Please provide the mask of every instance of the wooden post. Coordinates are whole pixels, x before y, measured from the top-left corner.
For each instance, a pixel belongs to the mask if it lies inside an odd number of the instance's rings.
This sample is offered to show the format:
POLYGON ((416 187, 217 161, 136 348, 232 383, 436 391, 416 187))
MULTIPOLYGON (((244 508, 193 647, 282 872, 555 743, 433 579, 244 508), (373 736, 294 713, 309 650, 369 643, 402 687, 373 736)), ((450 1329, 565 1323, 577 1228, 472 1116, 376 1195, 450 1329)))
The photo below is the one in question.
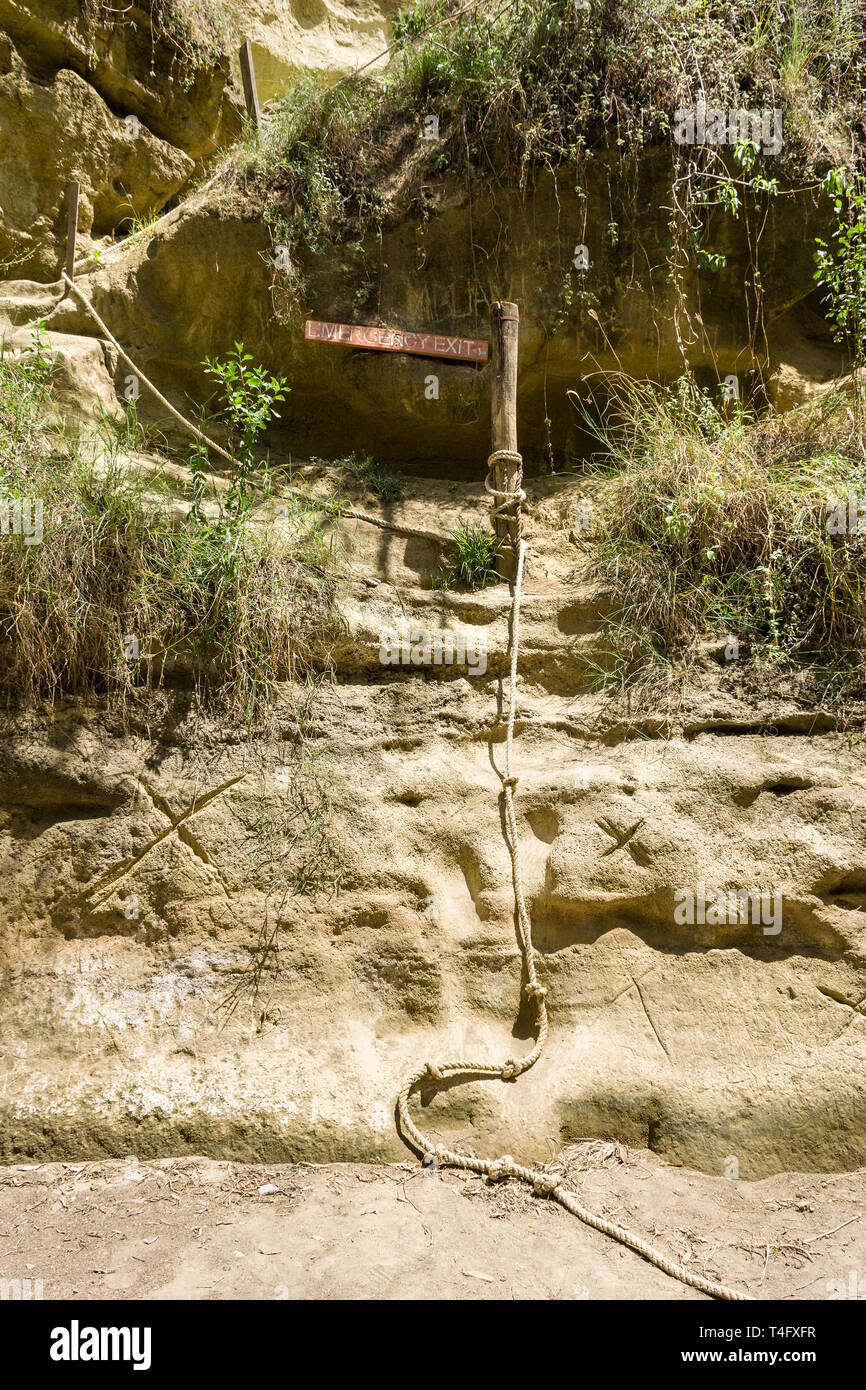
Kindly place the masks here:
MULTIPOLYGON (((491 420, 492 453, 498 450, 518 452, 516 408, 519 314, 518 305, 508 302, 495 302, 491 307, 491 361, 492 365, 491 420)), ((503 541, 500 559, 500 572, 504 578, 513 578, 516 570, 517 550, 516 525, 503 518, 494 518, 494 529, 503 541)), ((518 473, 518 464, 502 461, 494 465, 494 485, 499 491, 514 490, 518 473)))
POLYGON ((258 97, 251 44, 247 39, 242 46, 239 54, 244 94, 247 112, 257 128, 261 126, 261 114, 258 97))
MULTIPOLYGON (((76 250, 77 226, 80 186, 78 181, 70 181, 67 190, 68 220, 65 270, 70 279, 74 279, 74 270, 76 250)), ((64 294, 69 291, 64 282, 64 294)))

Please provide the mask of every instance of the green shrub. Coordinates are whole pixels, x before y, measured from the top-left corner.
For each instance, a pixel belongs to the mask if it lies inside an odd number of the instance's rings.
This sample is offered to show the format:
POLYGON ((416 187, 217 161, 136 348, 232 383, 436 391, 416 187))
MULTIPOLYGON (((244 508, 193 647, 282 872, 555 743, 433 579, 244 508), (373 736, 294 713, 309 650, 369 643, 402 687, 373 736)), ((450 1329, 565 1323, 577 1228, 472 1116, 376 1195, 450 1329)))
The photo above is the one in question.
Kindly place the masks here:
POLYGON ((106 436, 94 458, 64 433, 53 411, 49 363, 37 353, 33 358, 0 361, 0 497, 42 503, 42 540, 30 545, 22 534, 0 534, 0 687, 9 698, 26 703, 68 695, 128 696, 159 683, 173 660, 192 676, 201 693, 231 713, 251 719, 269 706, 276 680, 304 673, 314 643, 328 626, 334 580, 322 534, 308 511, 290 516, 288 541, 279 541, 273 528, 246 526, 246 512, 235 510, 211 523, 197 515, 180 520, 146 481, 120 468, 117 449, 106 436))
POLYGON ((758 661, 784 661, 863 673, 866 641, 866 535, 856 530, 835 535, 828 521, 837 499, 866 498, 866 467, 862 435, 853 429, 846 399, 828 399, 782 416, 758 420, 739 410, 731 417, 686 379, 666 389, 621 378, 599 416, 586 411, 586 422, 602 445, 598 573, 619 601, 611 624, 619 646, 641 666, 649 652, 667 656, 684 653, 693 640, 707 634, 730 634, 751 645, 758 661))
MULTIPOLYGON (((783 108, 785 136, 783 153, 772 161, 774 176, 826 166, 826 150, 844 143, 856 165, 865 144, 862 91, 866 20, 863 9, 824 0, 765 0, 743 7, 718 0, 647 0, 591 0, 585 12, 568 0, 512 0, 512 4, 479 3, 457 17, 453 0, 424 0, 398 17, 395 27, 397 49, 385 74, 362 74, 335 85, 308 74, 286 91, 263 131, 253 134, 234 162, 230 177, 240 181, 245 205, 259 204, 275 241, 289 248, 291 267, 276 287, 278 312, 289 315, 304 296, 304 261, 336 240, 355 249, 389 215, 412 205, 426 216, 431 183, 442 173, 525 187, 540 169, 565 170, 579 181, 581 163, 606 144, 627 152, 655 141, 670 142, 672 116, 678 105, 692 106, 701 97, 722 107, 783 108), (428 112, 440 120, 439 138, 428 142, 420 137, 428 112)), ((768 190, 776 184, 755 171, 750 184, 768 190)), ((706 266, 720 265, 719 253, 702 247, 706 266)), ((723 168, 717 160, 709 186, 715 190, 723 168)))

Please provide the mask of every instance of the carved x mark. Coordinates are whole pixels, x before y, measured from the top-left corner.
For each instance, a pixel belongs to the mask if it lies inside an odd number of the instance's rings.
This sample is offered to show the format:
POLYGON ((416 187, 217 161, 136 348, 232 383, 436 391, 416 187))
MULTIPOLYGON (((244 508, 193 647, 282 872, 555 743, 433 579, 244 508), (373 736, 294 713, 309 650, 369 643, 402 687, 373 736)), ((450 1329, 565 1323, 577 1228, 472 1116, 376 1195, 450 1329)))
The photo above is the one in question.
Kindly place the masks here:
POLYGON ((634 861, 641 866, 646 866, 650 861, 650 857, 645 849, 638 843, 633 843, 633 837, 638 829, 644 824, 644 818, 641 818, 625 831, 620 831, 607 817, 596 821, 597 825, 615 840, 613 844, 603 851, 601 857, 606 857, 620 849, 626 848, 634 861))
POLYGON ((185 843, 199 859, 215 872, 222 882, 221 871, 184 824, 216 798, 241 781, 247 774, 243 773, 195 797, 186 810, 175 813, 163 797, 139 778, 138 785, 146 792, 155 808, 169 823, 132 855, 96 877, 75 894, 65 894, 58 905, 77 907, 92 912, 102 906, 118 889, 120 883, 160 845, 174 834, 185 843))

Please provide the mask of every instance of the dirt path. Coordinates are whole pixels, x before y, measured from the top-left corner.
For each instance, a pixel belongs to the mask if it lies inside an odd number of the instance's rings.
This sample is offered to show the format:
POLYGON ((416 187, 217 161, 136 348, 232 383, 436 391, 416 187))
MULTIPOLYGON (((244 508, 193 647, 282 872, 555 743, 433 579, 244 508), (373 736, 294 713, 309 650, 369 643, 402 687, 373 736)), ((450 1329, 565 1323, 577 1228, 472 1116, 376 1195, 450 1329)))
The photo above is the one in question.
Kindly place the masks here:
MULTIPOLYGON (((251 1166, 193 1158, 138 1163, 135 1159, 0 1168, 0 1279, 43 1279, 43 1298, 178 1299, 681 1299, 701 1296, 512 1181, 493 1188, 458 1172, 430 1175, 413 1165, 251 1166)), ((588 1206, 623 1223, 701 1271, 762 1298, 821 1300, 866 1295, 865 1173, 776 1176, 754 1184, 709 1177, 667 1165, 652 1154, 596 1142, 568 1148, 551 1168, 565 1172, 588 1206)))

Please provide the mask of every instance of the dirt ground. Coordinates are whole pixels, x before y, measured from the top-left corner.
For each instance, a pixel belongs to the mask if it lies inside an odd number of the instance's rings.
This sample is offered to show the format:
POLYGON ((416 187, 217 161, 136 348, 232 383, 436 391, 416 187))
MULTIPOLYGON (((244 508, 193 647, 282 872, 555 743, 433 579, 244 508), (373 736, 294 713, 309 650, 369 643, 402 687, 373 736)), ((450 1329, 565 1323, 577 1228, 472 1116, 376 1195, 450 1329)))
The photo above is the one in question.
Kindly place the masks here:
MULTIPOLYGON (((0 1169, 0 1280, 41 1279, 44 1299, 488 1299, 690 1299, 703 1297, 513 1180, 494 1186, 458 1172, 429 1173, 412 1163, 395 1165, 261 1166, 185 1158, 138 1163, 137 1159, 13 1166, 0 1169)), ((569 1147, 549 1169, 564 1173, 586 1205, 641 1234, 698 1271, 723 1280, 756 1298, 820 1300, 866 1296, 866 1221, 864 1217, 864 1172, 825 1175, 779 1175, 753 1183, 710 1177, 668 1165, 653 1154, 595 1141, 569 1147)))

